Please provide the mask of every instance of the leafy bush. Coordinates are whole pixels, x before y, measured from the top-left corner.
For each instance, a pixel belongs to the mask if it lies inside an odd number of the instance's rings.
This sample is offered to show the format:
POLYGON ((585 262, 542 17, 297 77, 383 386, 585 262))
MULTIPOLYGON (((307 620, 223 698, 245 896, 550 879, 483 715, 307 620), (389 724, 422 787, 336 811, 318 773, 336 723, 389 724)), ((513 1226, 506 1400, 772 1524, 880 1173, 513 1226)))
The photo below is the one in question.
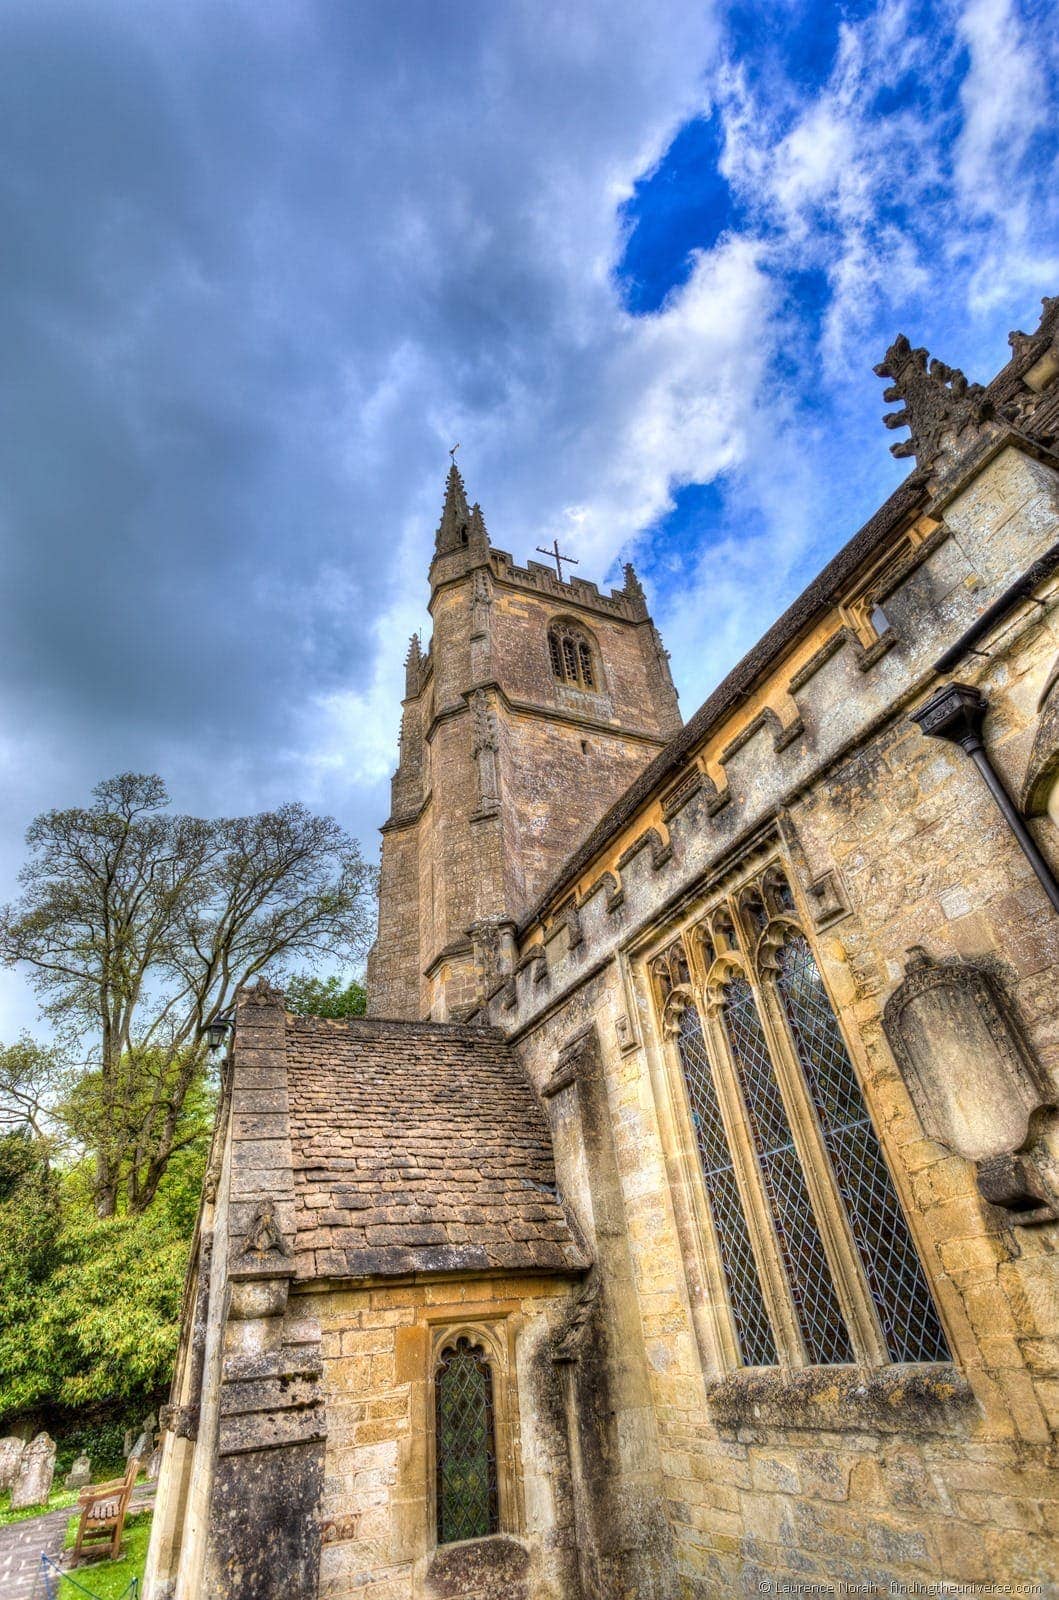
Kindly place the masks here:
POLYGON ((285 986, 285 999, 287 1007, 292 1013, 332 1018, 345 1018, 365 1015, 366 993, 364 986, 354 978, 345 983, 336 975, 322 980, 306 973, 289 977, 285 986))
POLYGON ((180 1303, 205 1161, 212 1102, 204 1090, 196 1105, 202 1133, 174 1157, 153 1205, 144 1213, 100 1218, 93 1207, 91 1170, 86 1161, 57 1173, 39 1142, 18 1133, 0 1137, 0 1426, 22 1416, 47 1427, 60 1440, 59 1466, 63 1472, 82 1449, 91 1456, 94 1474, 122 1466, 121 1437, 165 1397, 178 1341, 180 1303))

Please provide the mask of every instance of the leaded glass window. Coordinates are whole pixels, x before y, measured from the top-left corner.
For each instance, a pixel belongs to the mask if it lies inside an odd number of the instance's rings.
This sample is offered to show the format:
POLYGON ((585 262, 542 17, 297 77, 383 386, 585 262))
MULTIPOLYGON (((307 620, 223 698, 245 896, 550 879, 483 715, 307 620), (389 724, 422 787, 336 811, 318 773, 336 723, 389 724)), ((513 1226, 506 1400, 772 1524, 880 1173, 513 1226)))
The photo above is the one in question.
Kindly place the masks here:
POLYGON ((777 1363, 776 1345, 764 1301, 732 1158, 723 1125, 714 1078, 697 1009, 688 1004, 679 1023, 678 1044, 690 1110, 741 1358, 744 1365, 771 1366, 777 1363))
POLYGON ((738 977, 725 986, 723 1018, 747 1112, 749 1124, 794 1307, 809 1361, 816 1364, 853 1362, 854 1355, 777 1079, 750 983, 738 977))
POLYGON ((699 923, 652 959, 650 968, 668 1032, 675 1037, 676 1055, 700 1162, 715 1254, 723 1276, 731 1334, 722 1339, 744 1365, 944 1362, 951 1359, 942 1324, 836 1015, 808 940, 800 928, 794 895, 781 867, 772 863, 736 891, 714 902, 699 923))
POLYGON ((778 953, 777 987, 814 1106, 891 1359, 904 1362, 946 1361, 949 1354, 940 1321, 858 1082, 812 952, 803 935, 793 934, 778 953))
POLYGON ((497 1481, 492 1370, 483 1348, 464 1336, 443 1350, 435 1375, 437 1505, 437 1542, 441 1544, 488 1536, 499 1530, 499 1502, 497 1481))

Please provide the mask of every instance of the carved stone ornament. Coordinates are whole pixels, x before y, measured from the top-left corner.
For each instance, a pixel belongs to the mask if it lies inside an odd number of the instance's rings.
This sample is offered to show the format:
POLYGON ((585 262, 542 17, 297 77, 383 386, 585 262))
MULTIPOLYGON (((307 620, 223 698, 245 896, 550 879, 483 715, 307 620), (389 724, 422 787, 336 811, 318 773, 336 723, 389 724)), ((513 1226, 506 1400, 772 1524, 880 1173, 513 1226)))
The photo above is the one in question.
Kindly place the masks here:
POLYGON ((477 689, 471 697, 471 704, 473 720, 473 752, 476 756, 485 750, 496 751, 499 746, 499 740, 497 720, 485 690, 477 689))
POLYGON ((1038 722, 1022 786, 1021 807, 1028 816, 1046 815, 1052 791, 1059 779, 1059 657, 1052 667, 1038 701, 1038 722))
POLYGON ((242 1249, 232 1262, 229 1273, 230 1303, 229 1316, 238 1321, 283 1315, 286 1306, 290 1282, 295 1270, 292 1254, 282 1234, 273 1201, 265 1200, 260 1203, 253 1214, 242 1249))
POLYGON ((290 1252, 281 1232, 272 1201, 263 1201, 255 1212, 246 1235, 243 1254, 263 1258, 273 1253, 288 1257, 290 1252))
POLYGON ((1054 1093, 1045 1085, 996 978, 986 968, 962 962, 935 962, 917 946, 910 953, 904 980, 886 1004, 883 1025, 927 1135, 978 1166, 980 1191, 993 1203, 1013 1212, 1038 1212, 1046 1199, 1030 1156, 1018 1153, 1029 1137, 1033 1113, 1054 1102, 1054 1093))
POLYGON ((243 1005, 258 1006, 281 1006, 285 1003, 283 991, 276 987, 266 977, 261 977, 251 986, 242 990, 240 998, 243 1005))
POLYGON ((874 372, 893 381, 883 394, 886 402, 902 401, 901 410, 884 415, 884 425, 890 429, 908 425, 911 437, 891 446, 891 452, 897 459, 915 455, 919 468, 931 468, 943 451, 955 455, 957 448, 968 442, 960 437, 966 432, 975 436, 993 412, 982 385, 969 382, 961 371, 935 359, 929 361, 926 349, 912 347, 906 336, 899 334, 874 372))

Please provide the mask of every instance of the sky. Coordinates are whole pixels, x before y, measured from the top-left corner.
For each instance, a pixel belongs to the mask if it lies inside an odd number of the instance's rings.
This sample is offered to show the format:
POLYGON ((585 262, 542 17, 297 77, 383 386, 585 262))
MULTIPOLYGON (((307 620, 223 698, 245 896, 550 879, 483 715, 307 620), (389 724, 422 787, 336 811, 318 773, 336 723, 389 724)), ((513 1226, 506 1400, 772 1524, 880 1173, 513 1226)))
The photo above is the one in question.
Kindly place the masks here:
MULTIPOLYGON (((889 456, 876 363, 898 330, 983 382, 1006 361, 1008 330, 1037 326, 1040 296, 1059 291, 1059 44, 1047 0, 715 3, 664 0, 138 0, 5 0, 0 19, 0 762, 0 900, 15 895, 26 825, 39 810, 84 803, 97 780, 124 769, 162 773, 179 808, 205 815, 246 813, 296 798, 340 818, 373 858, 388 805, 408 635, 428 626, 426 578, 451 444, 495 544, 523 560, 557 536, 588 579, 619 583, 621 561, 634 560, 668 647, 685 717, 907 472, 889 456)), ((0 971, 0 1041, 36 1024, 35 999, 20 974, 0 971)))

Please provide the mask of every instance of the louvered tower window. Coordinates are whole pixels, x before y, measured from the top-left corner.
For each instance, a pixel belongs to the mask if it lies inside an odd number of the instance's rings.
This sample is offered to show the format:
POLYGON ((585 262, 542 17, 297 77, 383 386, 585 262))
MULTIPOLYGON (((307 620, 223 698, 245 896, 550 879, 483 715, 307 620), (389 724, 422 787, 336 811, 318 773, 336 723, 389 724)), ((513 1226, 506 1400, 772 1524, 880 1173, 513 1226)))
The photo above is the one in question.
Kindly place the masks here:
POLYGON ((463 1336, 443 1350, 435 1375, 437 1497, 437 1543, 442 1544, 487 1536, 499 1530, 499 1514, 492 1370, 483 1348, 463 1336))
POLYGON ((549 658, 553 676, 561 682, 583 689, 593 690, 597 688, 598 676, 592 641, 586 631, 569 622, 557 621, 550 626, 547 634, 549 658))

